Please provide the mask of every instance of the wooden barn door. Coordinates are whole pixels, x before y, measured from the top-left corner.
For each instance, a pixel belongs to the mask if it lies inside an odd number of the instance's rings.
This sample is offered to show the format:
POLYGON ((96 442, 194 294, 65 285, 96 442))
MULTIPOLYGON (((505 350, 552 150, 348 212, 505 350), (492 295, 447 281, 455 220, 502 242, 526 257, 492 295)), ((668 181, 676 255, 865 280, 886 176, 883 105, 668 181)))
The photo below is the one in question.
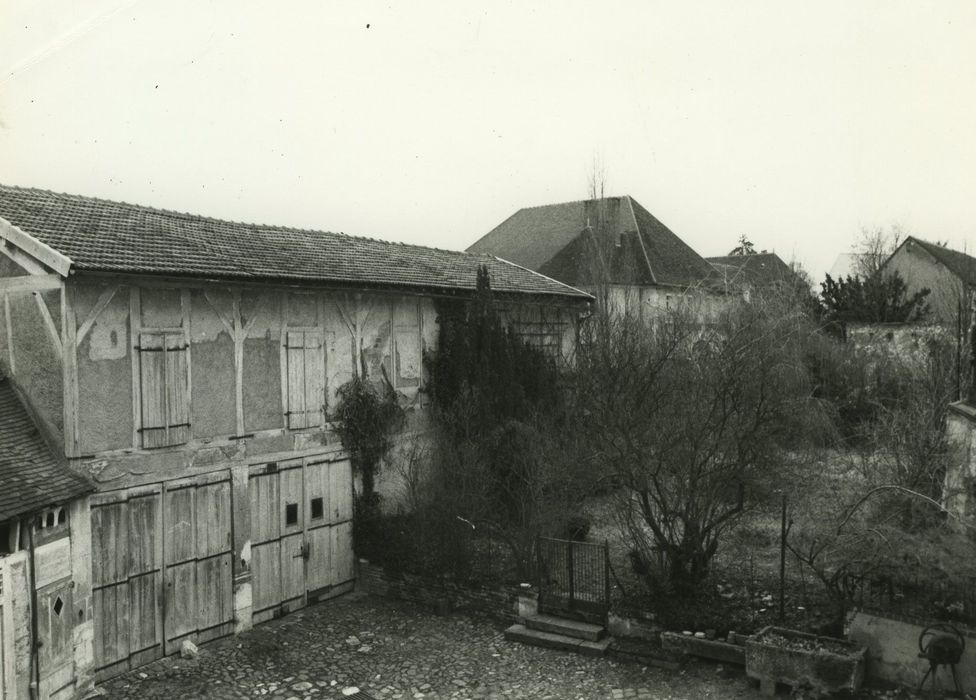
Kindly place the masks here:
POLYGON ((249 491, 251 503, 253 622, 261 622, 304 606, 310 598, 324 597, 336 591, 336 586, 353 580, 352 522, 352 478, 348 460, 335 461, 313 460, 262 465, 252 468, 249 478, 249 491))
POLYGON ((163 655, 162 610, 160 604, 162 585, 162 535, 163 529, 161 499, 162 487, 158 484, 134 489, 96 494, 91 497, 93 590, 96 679, 110 677, 147 663, 163 655))
POLYGON ((198 643, 229 634, 233 631, 233 593, 231 519, 231 487, 226 473, 219 473, 208 483, 188 479, 167 483, 164 498, 165 539, 163 548, 165 567, 164 624, 167 654, 178 651, 184 638, 198 643))
POLYGON ((231 486, 226 471, 203 476, 94 495, 91 504, 96 678, 100 680, 137 667, 169 653, 177 652, 184 638, 201 643, 233 632, 233 610, 231 520, 231 486))

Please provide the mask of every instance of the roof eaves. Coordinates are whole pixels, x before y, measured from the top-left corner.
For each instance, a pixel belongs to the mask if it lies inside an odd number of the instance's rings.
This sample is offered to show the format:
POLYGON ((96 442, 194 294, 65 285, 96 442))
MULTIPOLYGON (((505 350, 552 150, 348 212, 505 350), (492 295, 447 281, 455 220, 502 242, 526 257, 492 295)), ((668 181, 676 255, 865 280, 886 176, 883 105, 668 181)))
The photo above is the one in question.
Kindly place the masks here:
POLYGON ((572 293, 567 293, 563 294, 554 291, 548 294, 570 297, 580 297, 588 302, 595 300, 594 296, 582 290, 530 269, 513 262, 504 259, 497 256, 490 256, 501 263, 507 264, 535 275, 543 278, 559 286, 564 287, 572 293))
POLYGON ((66 278, 72 265, 72 259, 27 233, 4 218, 0 217, 0 238, 51 268, 61 276, 66 278))

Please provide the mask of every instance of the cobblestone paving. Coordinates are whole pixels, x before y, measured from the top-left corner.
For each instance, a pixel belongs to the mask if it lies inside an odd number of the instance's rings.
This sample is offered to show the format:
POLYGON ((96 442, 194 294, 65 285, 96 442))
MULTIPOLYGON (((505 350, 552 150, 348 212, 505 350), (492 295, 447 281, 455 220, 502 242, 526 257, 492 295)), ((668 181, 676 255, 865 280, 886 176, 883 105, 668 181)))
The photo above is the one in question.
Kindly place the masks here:
POLYGON ((677 700, 759 698, 758 690, 738 670, 724 669, 712 663, 691 663, 682 671, 671 672, 627 662, 591 658, 504 641, 501 624, 460 614, 441 617, 413 604, 355 595, 313 606, 288 617, 259 626, 250 632, 202 646, 197 660, 168 657, 101 685, 110 698, 272 698, 321 700, 344 697, 342 691, 355 687, 379 700, 469 698, 501 700, 512 698, 677 700))

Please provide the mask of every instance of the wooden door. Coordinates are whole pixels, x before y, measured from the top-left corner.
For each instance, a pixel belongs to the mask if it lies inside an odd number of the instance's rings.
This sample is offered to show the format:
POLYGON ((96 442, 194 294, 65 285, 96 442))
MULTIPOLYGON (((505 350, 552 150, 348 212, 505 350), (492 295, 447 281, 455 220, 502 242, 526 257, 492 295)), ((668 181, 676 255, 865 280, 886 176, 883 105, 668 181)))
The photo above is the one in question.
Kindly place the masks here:
POLYGON ((253 467, 249 477, 251 511, 252 557, 251 561, 254 622, 258 623, 305 605, 309 599, 319 599, 350 589, 354 576, 354 557, 352 547, 352 477, 349 460, 332 461, 312 459, 305 463, 299 462, 253 467))
POLYGON ((305 487, 307 518, 307 527, 306 531, 308 556, 306 572, 307 576, 306 587, 310 596, 314 596, 320 591, 332 585, 331 564, 331 539, 329 514, 330 462, 310 462, 305 469, 305 487))
POLYGON ((161 486, 154 485, 125 491, 109 492, 93 495, 91 503, 92 535, 92 561, 96 679, 107 678, 163 656, 162 612, 160 602, 162 583, 162 528, 161 486))
POLYGON ((42 643, 39 652, 41 677, 40 688, 40 698, 53 698, 70 697, 74 694, 73 615, 72 581, 66 580, 49 586, 38 592, 37 601, 38 634, 42 643))
POLYGON ((12 699, 16 692, 16 685, 14 677, 14 652, 13 582, 6 558, 0 556, 0 700, 12 699))
POLYGON ((232 503, 229 475, 223 471, 188 479, 97 494, 91 499, 95 674, 98 681, 132 669, 178 649, 185 638, 200 643, 234 632, 231 524, 232 503))
POLYGON ((231 524, 231 488, 225 474, 207 483, 191 480, 183 480, 167 484, 164 496, 164 521, 166 525, 164 545, 165 580, 164 623, 167 654, 178 651, 184 638, 199 643, 233 632, 233 592, 231 524))
POLYGON ((332 586, 350 584, 355 577, 352 522, 353 516, 353 485, 351 465, 348 459, 330 463, 329 473, 330 485, 330 511, 329 515, 332 559, 332 586))
POLYGON ((253 616, 255 624, 305 605, 305 557, 307 552, 305 540, 304 471, 302 461, 253 467, 249 476, 249 487, 251 522, 251 553, 253 616))

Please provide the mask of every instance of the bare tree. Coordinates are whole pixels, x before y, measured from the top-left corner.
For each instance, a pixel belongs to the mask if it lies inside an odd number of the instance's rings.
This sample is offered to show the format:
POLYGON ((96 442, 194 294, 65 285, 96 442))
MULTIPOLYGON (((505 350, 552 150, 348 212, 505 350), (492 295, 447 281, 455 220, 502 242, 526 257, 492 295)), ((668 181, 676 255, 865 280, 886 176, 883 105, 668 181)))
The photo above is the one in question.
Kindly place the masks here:
POLYGON ((867 228, 862 228, 857 242, 853 247, 855 258, 854 273, 863 280, 873 277, 897 248, 908 234, 900 224, 893 224, 887 230, 883 227, 867 228))
POLYGON ((583 428, 608 479, 622 486, 621 510, 633 547, 633 555, 651 587, 664 586, 686 593, 704 579, 724 533, 776 483, 783 446, 796 444, 818 415, 817 406, 810 399, 800 342, 809 327, 805 315, 793 306, 770 303, 737 304, 726 311, 717 324, 704 333, 695 313, 677 308, 653 324, 626 314, 592 325, 579 353, 579 393, 583 428))

